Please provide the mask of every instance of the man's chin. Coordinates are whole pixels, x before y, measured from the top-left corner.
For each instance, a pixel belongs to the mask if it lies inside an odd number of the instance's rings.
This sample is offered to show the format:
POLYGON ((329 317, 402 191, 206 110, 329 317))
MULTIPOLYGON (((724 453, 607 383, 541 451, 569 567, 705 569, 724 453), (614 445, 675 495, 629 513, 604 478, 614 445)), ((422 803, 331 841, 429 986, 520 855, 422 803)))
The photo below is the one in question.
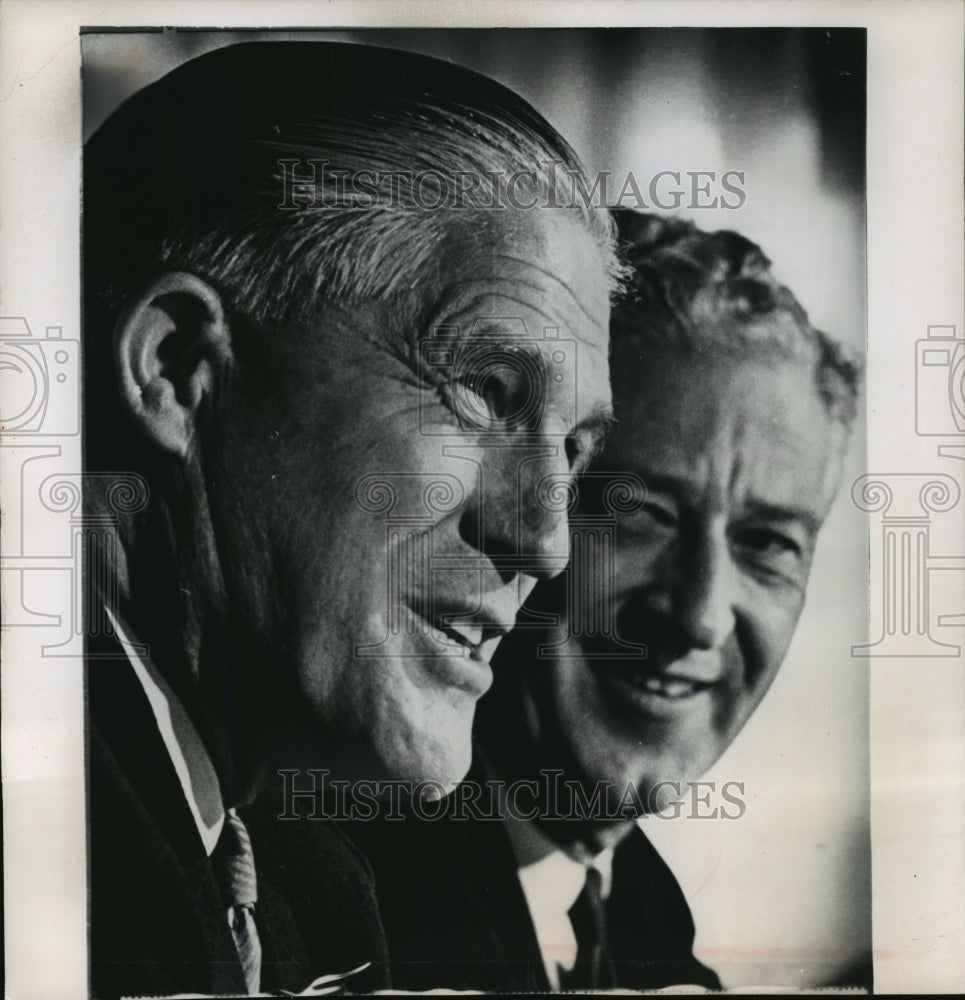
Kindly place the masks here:
POLYGON ((468 721, 454 721, 448 732, 437 729, 413 735, 411 743, 377 746, 377 754, 381 760, 384 773, 388 780, 404 782, 415 795, 427 800, 439 799, 450 793, 466 775, 472 762, 472 746, 470 738, 472 719, 471 712, 468 721))
POLYGON ((662 811, 670 807, 691 782, 698 780, 710 766, 703 758, 689 757, 683 752, 672 755, 663 755, 658 751, 645 755, 641 754, 640 748, 625 748, 625 754, 621 759, 611 746, 610 751, 604 758, 584 757, 580 760, 579 781, 589 795, 599 788, 608 816, 626 819, 662 811))

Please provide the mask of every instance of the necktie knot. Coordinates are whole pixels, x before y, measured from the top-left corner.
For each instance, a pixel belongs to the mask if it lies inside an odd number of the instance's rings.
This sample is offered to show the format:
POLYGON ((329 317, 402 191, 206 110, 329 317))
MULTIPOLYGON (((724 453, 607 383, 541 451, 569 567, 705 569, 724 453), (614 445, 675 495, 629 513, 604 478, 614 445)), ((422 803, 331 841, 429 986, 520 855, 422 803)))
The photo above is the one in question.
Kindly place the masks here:
POLYGON ((215 867, 228 908, 228 922, 240 960, 248 993, 258 993, 260 982, 261 948, 254 916, 254 907, 257 902, 257 880, 253 853, 247 828, 234 808, 226 811, 224 825, 213 858, 215 867))
POLYGON ((249 835, 246 827, 235 809, 230 809, 226 811, 224 826, 216 850, 216 856, 222 890, 226 895, 229 906, 253 907, 257 900, 257 882, 254 858, 249 835))

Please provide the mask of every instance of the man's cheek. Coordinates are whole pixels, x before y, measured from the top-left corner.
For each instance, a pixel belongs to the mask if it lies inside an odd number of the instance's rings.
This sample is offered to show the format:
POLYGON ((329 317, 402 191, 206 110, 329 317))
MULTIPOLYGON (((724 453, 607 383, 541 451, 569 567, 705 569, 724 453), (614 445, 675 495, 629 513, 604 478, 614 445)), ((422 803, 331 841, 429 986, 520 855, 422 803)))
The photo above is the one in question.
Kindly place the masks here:
POLYGON ((785 658, 794 635, 803 601, 794 597, 782 606, 775 607, 771 614, 761 618, 756 622, 753 632, 755 643, 755 656, 764 685, 768 685, 772 682, 785 658))
POLYGON ((631 599, 634 591, 639 590, 643 584, 655 577, 655 563, 658 556, 657 546, 655 542, 636 533, 632 535, 618 527, 615 550, 612 557, 615 583, 615 594, 618 601, 625 602, 631 599))

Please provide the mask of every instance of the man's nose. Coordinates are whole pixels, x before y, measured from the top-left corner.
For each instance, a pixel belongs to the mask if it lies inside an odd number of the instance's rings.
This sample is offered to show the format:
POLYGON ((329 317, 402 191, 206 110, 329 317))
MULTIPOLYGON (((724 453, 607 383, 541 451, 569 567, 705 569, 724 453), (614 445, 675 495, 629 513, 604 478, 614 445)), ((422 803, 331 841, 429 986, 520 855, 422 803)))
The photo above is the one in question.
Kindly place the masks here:
POLYGON ((520 465, 520 545, 523 562, 522 573, 538 580, 552 579, 565 569, 570 557, 569 489, 574 479, 562 440, 556 452, 531 458, 520 465))
POLYGON ((485 484, 478 511, 482 550, 506 579, 518 574, 542 580, 554 577, 564 570, 569 558, 569 534, 567 488, 572 478, 562 440, 557 448, 554 442, 527 449, 496 449, 484 465, 485 484))
POLYGON ((685 551, 678 551, 678 564, 674 569, 673 576, 675 583, 672 599, 672 613, 679 627, 693 648, 709 650, 719 648, 733 631, 737 578, 723 524, 714 524, 704 529, 690 542, 685 551))

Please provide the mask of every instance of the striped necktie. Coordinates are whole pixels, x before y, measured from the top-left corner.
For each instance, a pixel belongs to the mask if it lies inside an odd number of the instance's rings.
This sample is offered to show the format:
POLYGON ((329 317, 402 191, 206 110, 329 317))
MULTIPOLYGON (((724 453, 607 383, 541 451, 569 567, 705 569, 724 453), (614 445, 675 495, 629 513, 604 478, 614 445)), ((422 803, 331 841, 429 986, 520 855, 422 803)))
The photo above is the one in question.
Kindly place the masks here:
POLYGON ((215 867, 228 908, 228 922, 240 960, 248 993, 258 993, 260 986, 261 962, 261 946, 254 918, 254 908, 257 901, 256 876, 253 853, 247 829, 235 809, 228 809, 225 815, 224 826, 213 856, 215 867))

